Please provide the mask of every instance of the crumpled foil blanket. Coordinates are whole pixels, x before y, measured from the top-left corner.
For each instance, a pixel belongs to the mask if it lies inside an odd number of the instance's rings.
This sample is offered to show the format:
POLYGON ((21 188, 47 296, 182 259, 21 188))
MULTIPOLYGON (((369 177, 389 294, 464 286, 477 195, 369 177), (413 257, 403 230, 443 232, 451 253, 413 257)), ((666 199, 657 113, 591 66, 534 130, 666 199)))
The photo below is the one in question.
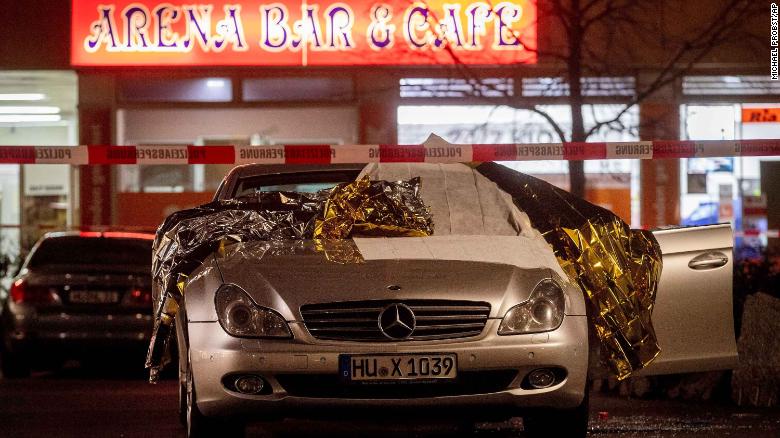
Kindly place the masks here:
POLYGON ((602 359, 620 381, 633 373, 647 366, 661 352, 651 321, 651 316, 662 268, 661 249, 650 231, 632 229, 614 213, 594 205, 544 181, 512 170, 495 163, 483 163, 475 168, 511 195, 520 209, 527 213, 534 227, 540 231, 551 246, 564 272, 581 287, 585 295, 592 327, 600 342, 602 359))
POLYGON ((421 237, 433 234, 433 223, 429 209, 420 196, 420 177, 406 181, 391 182, 383 181, 370 181, 367 176, 354 182, 337 186, 325 205, 324 218, 317 221, 314 232, 314 239, 344 239, 353 235, 391 237, 421 237))

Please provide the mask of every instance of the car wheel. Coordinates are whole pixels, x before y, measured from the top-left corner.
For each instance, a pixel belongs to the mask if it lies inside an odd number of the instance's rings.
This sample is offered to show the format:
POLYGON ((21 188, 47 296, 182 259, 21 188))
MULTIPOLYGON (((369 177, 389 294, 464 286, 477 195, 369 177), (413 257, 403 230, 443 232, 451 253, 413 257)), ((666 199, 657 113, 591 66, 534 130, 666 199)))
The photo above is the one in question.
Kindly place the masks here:
POLYGON ((566 437, 583 438, 587 435, 589 411, 589 396, 587 390, 583 400, 579 406, 571 409, 549 409, 539 411, 523 416, 523 428, 527 437, 566 437))
POLYGON ((179 403, 178 412, 179 420, 181 425, 187 427, 187 392, 186 385, 179 379, 179 388, 178 395, 179 403))
POLYGON ((226 437, 243 437, 245 433, 245 424, 231 420, 230 422, 222 421, 204 416, 197 407, 197 401, 191 367, 188 362, 187 366, 185 390, 185 418, 186 436, 190 438, 211 437, 215 436, 226 437))
POLYGON ((19 378, 28 377, 30 374, 30 365, 29 358, 22 353, 12 352, 5 348, 4 347, 0 353, 0 369, 4 378, 19 378))

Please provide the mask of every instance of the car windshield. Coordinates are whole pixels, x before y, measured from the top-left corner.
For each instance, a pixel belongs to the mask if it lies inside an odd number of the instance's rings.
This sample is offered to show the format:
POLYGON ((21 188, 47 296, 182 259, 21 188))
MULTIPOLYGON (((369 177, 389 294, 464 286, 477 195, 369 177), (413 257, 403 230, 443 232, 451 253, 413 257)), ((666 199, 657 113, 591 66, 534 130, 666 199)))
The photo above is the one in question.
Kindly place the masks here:
POLYGON ((143 239, 65 236, 44 239, 32 254, 28 264, 29 268, 57 265, 112 265, 146 267, 151 268, 152 241, 143 239))
POLYGON ((340 183, 354 181, 358 174, 358 171, 343 171, 324 171, 266 175, 249 177, 240 179, 231 197, 236 198, 244 196, 250 196, 259 191, 267 192, 270 191, 283 191, 312 193, 325 189, 329 189, 340 183))
POLYGON ((288 184, 264 186, 257 187, 255 190, 264 192, 279 191, 299 192, 306 193, 314 193, 326 189, 330 189, 340 182, 326 182, 324 183, 314 183, 292 184, 288 184))

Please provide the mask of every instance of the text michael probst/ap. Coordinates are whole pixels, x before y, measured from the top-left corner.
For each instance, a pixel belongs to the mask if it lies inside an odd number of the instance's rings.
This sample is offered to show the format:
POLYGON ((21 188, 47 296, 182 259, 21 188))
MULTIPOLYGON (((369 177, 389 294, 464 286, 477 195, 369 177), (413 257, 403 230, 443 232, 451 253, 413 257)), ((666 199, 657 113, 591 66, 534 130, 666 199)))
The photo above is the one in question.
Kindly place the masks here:
POLYGON ((780 30, 778 26, 778 4, 772 1, 770 11, 770 47, 771 45, 770 54, 770 80, 780 80, 780 74, 778 62, 779 55, 778 42, 778 34, 780 30))

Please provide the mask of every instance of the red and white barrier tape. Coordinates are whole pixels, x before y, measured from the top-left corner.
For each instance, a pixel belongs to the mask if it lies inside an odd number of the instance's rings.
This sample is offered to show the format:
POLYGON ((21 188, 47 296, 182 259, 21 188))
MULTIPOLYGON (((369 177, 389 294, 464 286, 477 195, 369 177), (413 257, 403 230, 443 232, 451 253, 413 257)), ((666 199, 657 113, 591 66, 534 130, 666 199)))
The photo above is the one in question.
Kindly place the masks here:
POLYGON ((735 237, 759 237, 764 235, 768 238, 780 238, 780 230, 767 230, 765 233, 759 230, 751 229, 752 230, 737 231, 734 233, 735 237))
POLYGON ((780 140, 762 140, 680 141, 653 141, 593 143, 499 144, 427 145, 282 145, 260 146, 29 146, 0 146, 0 163, 25 164, 69 164, 74 165, 129 164, 298 164, 362 163, 379 162, 422 162, 445 163, 484 161, 588 160, 615 159, 647 159, 758 156, 780 156, 780 140))

